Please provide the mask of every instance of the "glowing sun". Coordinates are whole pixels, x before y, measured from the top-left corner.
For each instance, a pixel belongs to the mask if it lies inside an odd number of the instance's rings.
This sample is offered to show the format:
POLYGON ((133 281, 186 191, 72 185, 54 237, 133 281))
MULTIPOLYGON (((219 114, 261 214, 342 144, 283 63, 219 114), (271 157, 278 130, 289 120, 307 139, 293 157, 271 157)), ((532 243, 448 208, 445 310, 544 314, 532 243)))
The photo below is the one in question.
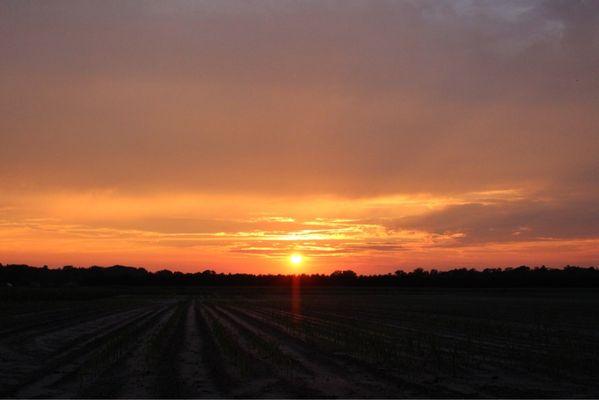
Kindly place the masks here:
POLYGON ((291 264, 296 265, 296 266, 301 264, 303 260, 303 256, 300 254, 295 253, 297 254, 292 254, 289 258, 291 264))

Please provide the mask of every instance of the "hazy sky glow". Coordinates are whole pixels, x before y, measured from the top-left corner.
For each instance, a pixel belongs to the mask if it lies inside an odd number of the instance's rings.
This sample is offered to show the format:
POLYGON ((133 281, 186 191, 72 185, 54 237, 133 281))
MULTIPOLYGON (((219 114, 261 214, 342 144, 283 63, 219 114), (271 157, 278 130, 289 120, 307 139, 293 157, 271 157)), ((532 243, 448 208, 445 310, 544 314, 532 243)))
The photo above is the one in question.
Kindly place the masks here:
POLYGON ((329 272, 343 267, 370 273, 425 267, 599 264, 599 1, 423 1, 88 1, 17 1, 1 1, 0 5, 0 262, 58 265, 123 264, 194 271, 209 267, 222 272, 290 272, 289 254, 303 254, 305 272, 329 272))

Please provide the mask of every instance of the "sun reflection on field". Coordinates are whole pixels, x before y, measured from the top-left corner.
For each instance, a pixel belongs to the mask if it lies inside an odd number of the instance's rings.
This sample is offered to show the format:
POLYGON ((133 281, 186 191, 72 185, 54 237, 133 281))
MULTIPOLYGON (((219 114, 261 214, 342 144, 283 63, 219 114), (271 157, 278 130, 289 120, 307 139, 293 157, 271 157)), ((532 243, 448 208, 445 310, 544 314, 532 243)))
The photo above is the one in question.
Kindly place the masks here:
MULTIPOLYGON (((291 295, 291 312, 296 316, 300 314, 301 308, 301 287, 300 289, 301 280, 300 276, 292 276, 291 295)), ((299 319, 294 319, 295 323, 299 322, 299 319)))

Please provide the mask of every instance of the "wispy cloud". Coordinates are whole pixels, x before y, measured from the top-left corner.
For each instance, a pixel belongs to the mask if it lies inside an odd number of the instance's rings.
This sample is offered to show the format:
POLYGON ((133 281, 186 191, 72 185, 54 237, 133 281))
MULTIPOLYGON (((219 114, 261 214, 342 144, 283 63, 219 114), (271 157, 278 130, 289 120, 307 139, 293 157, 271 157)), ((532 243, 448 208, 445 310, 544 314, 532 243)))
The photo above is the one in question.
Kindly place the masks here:
POLYGON ((0 2, 0 185, 0 262, 122 262, 192 268, 205 262, 227 270, 276 270, 291 250, 305 252, 315 270, 337 263, 384 270, 400 264, 439 265, 504 263, 539 262, 599 262, 599 253, 591 248, 598 237, 599 174, 597 128, 599 124, 599 2, 547 0, 501 1, 302 2, 264 1, 191 2, 187 1, 100 2, 58 1, 52 4, 8 0, 0 2))

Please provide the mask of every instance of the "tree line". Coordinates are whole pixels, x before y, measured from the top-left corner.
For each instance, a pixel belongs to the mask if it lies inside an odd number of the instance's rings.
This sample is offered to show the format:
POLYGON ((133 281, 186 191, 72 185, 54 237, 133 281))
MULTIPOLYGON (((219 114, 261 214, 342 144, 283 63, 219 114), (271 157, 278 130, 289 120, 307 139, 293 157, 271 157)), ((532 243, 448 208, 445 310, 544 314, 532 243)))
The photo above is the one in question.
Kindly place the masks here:
POLYGON ((61 268, 35 267, 24 265, 0 265, 0 286, 9 287, 58 287, 81 286, 109 286, 113 285, 126 286, 284 286, 299 282, 302 286, 359 286, 440 287, 488 288, 497 287, 599 287, 599 268, 571 266, 556 268, 519 266, 515 268, 495 268, 475 269, 459 268, 446 271, 416 269, 410 272, 398 270, 394 273, 371 275, 359 275, 351 270, 339 270, 329 274, 304 274, 300 275, 221 273, 208 269, 202 272, 186 273, 163 270, 152 272, 145 269, 118 265, 107 267, 92 266, 87 268, 81 267, 65 266, 61 268))

